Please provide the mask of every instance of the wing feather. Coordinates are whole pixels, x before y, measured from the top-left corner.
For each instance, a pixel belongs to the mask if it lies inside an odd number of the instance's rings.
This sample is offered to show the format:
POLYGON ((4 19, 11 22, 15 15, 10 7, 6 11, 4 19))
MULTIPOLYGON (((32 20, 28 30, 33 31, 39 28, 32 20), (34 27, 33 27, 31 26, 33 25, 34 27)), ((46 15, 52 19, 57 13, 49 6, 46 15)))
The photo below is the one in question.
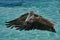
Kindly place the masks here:
POLYGON ((18 26, 19 27, 25 20, 28 14, 27 12, 26 14, 25 14, 14 20, 6 22, 7 27, 9 27, 13 26, 12 29, 14 26, 12 25, 15 25, 16 28, 18 26))

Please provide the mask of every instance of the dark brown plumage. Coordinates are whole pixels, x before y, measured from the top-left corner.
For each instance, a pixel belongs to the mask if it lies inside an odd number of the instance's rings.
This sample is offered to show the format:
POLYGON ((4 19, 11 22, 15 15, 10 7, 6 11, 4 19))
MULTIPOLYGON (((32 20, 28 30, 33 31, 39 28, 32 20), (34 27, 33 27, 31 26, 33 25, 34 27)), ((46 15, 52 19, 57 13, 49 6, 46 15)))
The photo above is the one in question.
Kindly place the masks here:
POLYGON ((6 23, 6 24, 8 28, 11 27, 11 30, 14 26, 16 29, 17 30, 30 30, 34 29, 43 30, 47 30, 52 32, 56 32, 54 28, 54 23, 53 23, 50 21, 49 21, 41 16, 38 15, 31 11, 30 14, 31 14, 29 18, 28 17, 29 13, 27 13, 14 20, 7 22, 6 23), (26 20, 27 20, 27 21, 26 22, 26 20))

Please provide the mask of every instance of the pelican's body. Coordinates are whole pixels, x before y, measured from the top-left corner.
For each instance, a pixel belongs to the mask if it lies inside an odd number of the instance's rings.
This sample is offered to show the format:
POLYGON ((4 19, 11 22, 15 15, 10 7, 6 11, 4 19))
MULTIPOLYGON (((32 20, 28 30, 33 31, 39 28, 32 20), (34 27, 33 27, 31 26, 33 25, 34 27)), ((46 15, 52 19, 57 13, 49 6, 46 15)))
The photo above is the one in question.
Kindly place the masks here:
POLYGON ((54 28, 54 23, 53 23, 50 21, 49 21, 41 16, 40 16, 36 14, 33 14, 35 13, 31 11, 30 13, 27 13, 16 19, 5 23, 8 23, 6 24, 7 26, 8 27, 12 27, 10 28, 16 27, 17 31, 18 29, 21 30, 30 30, 34 29, 43 30, 47 30, 52 32, 56 32, 54 28))

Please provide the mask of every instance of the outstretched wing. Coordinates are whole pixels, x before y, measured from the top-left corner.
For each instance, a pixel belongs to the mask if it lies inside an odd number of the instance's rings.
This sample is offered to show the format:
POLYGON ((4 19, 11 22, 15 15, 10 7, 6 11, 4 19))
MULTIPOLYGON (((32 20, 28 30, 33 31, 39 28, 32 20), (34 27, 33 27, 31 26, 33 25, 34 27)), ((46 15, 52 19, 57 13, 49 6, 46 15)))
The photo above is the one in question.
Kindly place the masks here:
POLYGON ((42 27, 43 29, 44 30, 48 30, 49 31, 56 32, 54 28, 54 23, 42 17, 41 16, 39 20, 40 26, 42 25, 41 29, 42 27))
POLYGON ((40 19, 42 20, 41 23, 47 26, 45 28, 49 31, 56 32, 54 28, 54 23, 46 19, 42 18, 40 19))
POLYGON ((53 26, 54 26, 54 23, 44 18, 40 17, 40 22, 46 25, 53 26))
POLYGON ((11 28, 16 27, 20 27, 25 20, 28 14, 27 12, 26 14, 25 14, 14 20, 6 22, 6 24, 8 28, 11 27, 11 28))

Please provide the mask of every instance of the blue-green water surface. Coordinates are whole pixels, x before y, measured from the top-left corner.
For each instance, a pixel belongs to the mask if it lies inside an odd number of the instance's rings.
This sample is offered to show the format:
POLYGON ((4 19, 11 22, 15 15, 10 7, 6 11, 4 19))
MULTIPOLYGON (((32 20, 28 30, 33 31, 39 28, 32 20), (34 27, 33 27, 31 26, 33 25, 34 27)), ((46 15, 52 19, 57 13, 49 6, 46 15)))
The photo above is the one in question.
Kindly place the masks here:
POLYGON ((55 0, 51 1, 41 1, 43 2, 39 1, 25 4, 21 6, 11 7, 0 7, 0 40, 60 40, 60 1, 55 1, 57 0, 53 1, 55 0), (5 22, 8 21, 15 19, 19 17, 23 14, 27 12, 31 11, 31 10, 35 12, 35 13, 40 15, 47 19, 49 19, 49 20, 54 22, 55 23, 54 27, 56 31, 56 33, 51 32, 47 31, 37 30, 23 31, 25 30, 19 31, 20 30, 15 30, 15 28, 11 29, 10 28, 6 28, 5 22))

